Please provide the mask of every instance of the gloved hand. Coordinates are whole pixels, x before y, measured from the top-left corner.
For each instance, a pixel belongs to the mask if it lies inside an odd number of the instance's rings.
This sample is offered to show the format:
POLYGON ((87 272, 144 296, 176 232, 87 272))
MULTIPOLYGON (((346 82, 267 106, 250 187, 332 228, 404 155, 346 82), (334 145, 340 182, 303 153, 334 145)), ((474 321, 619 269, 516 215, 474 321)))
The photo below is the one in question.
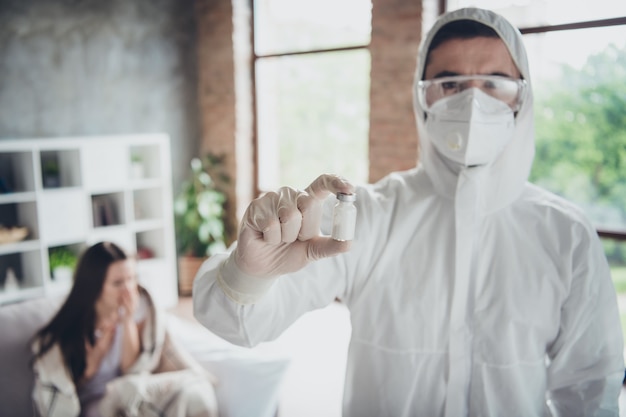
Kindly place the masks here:
POLYGON ((303 192, 286 186, 275 192, 269 193, 253 201, 248 208, 242 221, 234 260, 241 271, 250 275, 260 277, 272 277, 299 270, 311 261, 345 252, 350 248, 350 242, 338 242, 329 237, 320 235, 320 224, 322 203, 329 194, 338 192, 353 193, 355 188, 343 178, 333 175, 326 174, 317 177, 303 192))
POLYGON ((299 270, 311 261, 339 254, 348 250, 351 245, 351 241, 337 241, 328 236, 320 236, 320 227, 322 203, 328 195, 339 192, 354 193, 354 186, 344 179, 335 175, 324 174, 315 179, 304 191, 284 187, 275 192, 268 193, 252 202, 243 217, 236 247, 222 268, 220 284, 228 295, 236 301, 243 303, 253 302, 270 287, 264 281, 269 285, 274 277, 299 270))

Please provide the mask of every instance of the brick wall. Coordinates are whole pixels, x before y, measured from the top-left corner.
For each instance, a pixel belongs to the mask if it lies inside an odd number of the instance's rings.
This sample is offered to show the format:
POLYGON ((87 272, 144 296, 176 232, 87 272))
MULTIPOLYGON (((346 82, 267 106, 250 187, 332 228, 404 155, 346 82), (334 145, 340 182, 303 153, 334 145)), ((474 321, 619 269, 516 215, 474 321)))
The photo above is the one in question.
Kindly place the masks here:
MULTIPOLYGON (((196 16, 198 28, 198 49, 199 79, 198 86, 202 133, 201 152, 207 152, 231 154, 235 151, 235 142, 234 138, 236 123, 235 104, 236 106, 233 38, 233 12, 231 0, 197 0, 196 5, 196 16)), ((227 158, 230 170, 234 165, 234 158, 227 158)))
POLYGON ((236 186, 237 180, 236 149, 236 105, 235 82, 235 67, 233 37, 233 9, 231 0, 196 0, 195 8, 198 31, 197 53, 198 59, 198 93, 201 135, 199 153, 204 156, 207 152, 225 156, 225 169, 231 180, 232 187, 228 192, 228 220, 226 226, 231 241, 237 222, 237 209, 236 186))
POLYGON ((417 51, 421 37, 422 0, 373 0, 372 16, 371 61, 370 121, 369 152, 370 156, 369 173, 370 181, 375 181, 392 171, 407 169, 415 166, 417 159, 417 137, 412 102, 412 85, 417 51))

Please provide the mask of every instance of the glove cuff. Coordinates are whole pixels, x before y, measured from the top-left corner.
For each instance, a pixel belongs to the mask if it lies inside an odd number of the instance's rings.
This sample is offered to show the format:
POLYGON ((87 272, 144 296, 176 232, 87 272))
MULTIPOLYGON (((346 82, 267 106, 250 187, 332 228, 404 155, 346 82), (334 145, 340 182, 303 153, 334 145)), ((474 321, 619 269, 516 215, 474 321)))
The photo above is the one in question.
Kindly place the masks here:
POLYGON ((247 274, 240 270, 233 258, 234 250, 229 257, 224 262, 219 269, 217 278, 217 282, 227 296, 234 301, 240 304, 253 304, 266 294, 278 277, 261 278, 247 274))

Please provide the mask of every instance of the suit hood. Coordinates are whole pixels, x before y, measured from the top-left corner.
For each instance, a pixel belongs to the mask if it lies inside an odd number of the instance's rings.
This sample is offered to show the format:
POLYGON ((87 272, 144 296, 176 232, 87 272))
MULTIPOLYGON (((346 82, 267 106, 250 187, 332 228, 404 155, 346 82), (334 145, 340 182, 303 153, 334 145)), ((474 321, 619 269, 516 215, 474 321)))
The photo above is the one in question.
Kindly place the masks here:
POLYGON ((521 33, 503 17, 491 11, 477 8, 464 8, 442 15, 435 23, 421 44, 419 50, 413 88, 414 106, 420 145, 420 161, 434 185, 438 193, 450 198, 455 198, 459 175, 468 175, 476 180, 480 191, 479 204, 483 212, 491 212, 509 204, 519 196, 529 176, 534 156, 534 148, 533 97, 527 56, 521 33), (462 167, 442 157, 435 149, 425 129, 425 114, 417 99, 417 83, 423 77, 428 51, 433 38, 445 24, 459 20, 472 20, 483 24, 495 30, 508 49, 515 64, 528 85, 525 99, 515 118, 515 129, 513 137, 496 159, 488 165, 476 167, 462 167))

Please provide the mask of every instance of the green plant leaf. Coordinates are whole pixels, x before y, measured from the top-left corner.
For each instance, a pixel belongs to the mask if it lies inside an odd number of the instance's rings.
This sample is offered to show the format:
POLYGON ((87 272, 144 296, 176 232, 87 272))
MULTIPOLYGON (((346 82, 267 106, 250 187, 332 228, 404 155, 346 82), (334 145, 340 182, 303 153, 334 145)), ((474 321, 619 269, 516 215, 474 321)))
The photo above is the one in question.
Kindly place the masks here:
POLYGON ((67 247, 65 246, 49 248, 49 265, 51 273, 57 267, 65 266, 74 269, 77 263, 78 258, 76 254, 67 247))
POLYGON ((181 184, 181 188, 174 200, 174 211, 176 236, 179 254, 187 254, 195 256, 206 256, 214 253, 221 248, 225 248, 225 205, 227 201, 225 191, 225 186, 229 181, 228 177, 224 172, 223 158, 209 153, 203 158, 193 158, 191 162, 191 177, 181 184))

